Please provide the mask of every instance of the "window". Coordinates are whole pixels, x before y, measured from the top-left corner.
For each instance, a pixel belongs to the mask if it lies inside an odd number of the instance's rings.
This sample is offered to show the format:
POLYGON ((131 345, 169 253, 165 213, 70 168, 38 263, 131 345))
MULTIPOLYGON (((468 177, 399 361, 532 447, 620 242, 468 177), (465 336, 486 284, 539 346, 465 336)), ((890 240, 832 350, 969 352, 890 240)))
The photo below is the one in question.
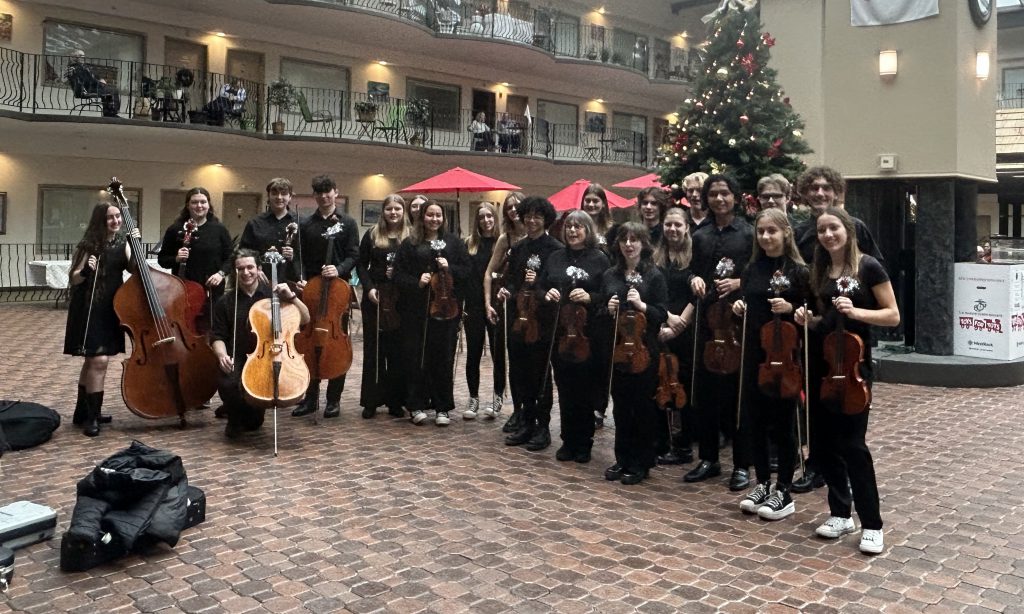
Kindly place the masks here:
POLYGON ((47 21, 43 23, 44 41, 44 53, 47 57, 45 81, 51 83, 59 81, 67 68, 70 55, 78 50, 84 52, 85 61, 90 64, 94 74, 106 80, 108 84, 116 84, 121 91, 129 91, 134 76, 129 74, 129 66, 141 64, 144 60, 145 37, 137 34, 100 29, 89 26, 53 21, 47 21))
POLYGON ((430 101, 431 116, 434 129, 458 131, 464 129, 460 120, 460 105, 461 89, 457 86, 452 85, 407 79, 407 99, 426 99, 430 101))
POLYGON ((542 134, 550 133, 550 138, 553 143, 575 145, 578 139, 578 106, 544 100, 537 100, 537 129, 542 134))
POLYGON ((349 70, 344 67, 287 58, 281 58, 280 76, 292 84, 305 99, 307 107, 313 111, 326 111, 337 117, 342 110, 347 111, 349 105, 345 104, 349 88, 349 70))
MULTIPOLYGON (((88 223, 93 207, 100 203, 113 203, 112 199, 105 189, 94 187, 56 186, 44 187, 40 188, 40 226, 39 240, 41 244, 64 243, 76 244, 81 240, 88 223)), ((136 189, 125 189, 124 193, 136 222, 140 223, 141 214, 138 205, 140 201, 140 192, 136 189)))
POLYGON ((1019 100, 1024 98, 1024 67, 1016 67, 1014 68, 1005 68, 1002 72, 1002 95, 1003 99, 1015 99, 1019 100))
POLYGON ((643 116, 616 112, 613 116, 613 135, 615 139, 612 149, 617 159, 638 163, 646 161, 647 133, 647 118, 643 116))

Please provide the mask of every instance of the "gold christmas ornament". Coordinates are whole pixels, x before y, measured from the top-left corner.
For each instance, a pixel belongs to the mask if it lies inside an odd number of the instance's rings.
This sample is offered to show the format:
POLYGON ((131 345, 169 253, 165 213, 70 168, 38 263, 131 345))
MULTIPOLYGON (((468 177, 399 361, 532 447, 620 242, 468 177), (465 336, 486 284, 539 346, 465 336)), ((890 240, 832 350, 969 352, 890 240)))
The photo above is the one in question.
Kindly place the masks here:
POLYGON ((721 81, 725 81, 729 78, 729 73, 727 69, 723 67, 724 68, 719 68, 716 72, 716 78, 721 81))

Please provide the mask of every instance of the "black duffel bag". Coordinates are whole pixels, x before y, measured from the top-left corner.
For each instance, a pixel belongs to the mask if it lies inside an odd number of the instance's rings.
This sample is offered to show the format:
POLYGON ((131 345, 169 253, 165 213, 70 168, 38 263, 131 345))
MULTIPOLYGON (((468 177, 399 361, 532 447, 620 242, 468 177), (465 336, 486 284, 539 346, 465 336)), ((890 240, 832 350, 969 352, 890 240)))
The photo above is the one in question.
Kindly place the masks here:
POLYGON ((49 407, 36 403, 20 401, 6 401, 0 400, 0 455, 7 450, 19 450, 34 447, 46 442, 51 438, 53 432, 60 426, 61 420, 59 413, 49 407))

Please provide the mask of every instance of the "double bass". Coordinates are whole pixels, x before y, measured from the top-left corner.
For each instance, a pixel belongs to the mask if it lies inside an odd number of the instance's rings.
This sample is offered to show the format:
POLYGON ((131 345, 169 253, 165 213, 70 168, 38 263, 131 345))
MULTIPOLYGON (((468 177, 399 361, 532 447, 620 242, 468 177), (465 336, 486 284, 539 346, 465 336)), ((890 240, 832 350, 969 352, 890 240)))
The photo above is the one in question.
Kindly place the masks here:
MULTIPOLYGON (((303 357, 294 346, 294 339, 301 324, 301 314, 295 306, 290 304, 281 305, 278 295, 272 292, 271 298, 262 299, 253 304, 249 313, 249 321, 257 339, 255 350, 248 355, 241 376, 242 389, 246 399, 253 407, 268 408, 295 405, 301 401, 309 385, 310 375, 303 357)), ((263 263, 271 265, 272 289, 278 285, 277 265, 284 262, 284 257, 273 247, 263 256, 263 263)))
MULTIPOLYGON (((799 334, 795 325, 790 322, 782 321, 781 314, 774 313, 772 321, 763 325, 760 330, 760 338, 761 346, 765 353, 765 360, 758 367, 758 387, 768 397, 789 400, 799 399, 803 381, 798 355, 799 349, 799 334)), ((775 297, 779 298, 783 292, 790 288, 791 283, 782 270, 777 270, 768 284, 775 297)))
POLYGON ((219 366, 218 359, 204 338, 192 332, 189 307, 184 283, 179 277, 148 267, 141 241, 132 232, 137 228, 124 195, 122 184, 114 177, 108 188, 121 212, 136 270, 114 295, 115 312, 132 340, 132 354, 123 362, 122 395, 128 409, 141 417, 154 419, 178 416, 182 426, 186 425, 185 412, 208 401, 217 389, 219 366))
MULTIPOLYGON (((732 303, 720 297, 708 308, 706 317, 708 325, 712 333, 712 339, 705 342, 703 358, 705 367, 709 372, 724 375, 735 373, 740 368, 742 346, 739 341, 732 313, 732 303)), ((730 258, 722 258, 716 266, 715 275, 717 280, 730 278, 734 274, 735 265, 730 258)))
MULTIPOLYGON (((188 279, 186 274, 188 259, 179 263, 178 270, 178 275, 184 283, 189 311, 188 319, 194 333, 199 335, 200 327, 199 319, 209 294, 203 285, 195 281, 188 279)), ((192 242, 198 235, 198 226, 192 218, 184 222, 180 235, 183 247, 190 248, 192 242)), ((211 326, 212 329, 212 304, 210 308, 211 326)))
MULTIPOLYGON (((871 400, 871 391, 861 374, 860 368, 864 358, 864 342, 859 336, 845 329, 845 316, 838 314, 838 327, 824 338, 824 357, 829 365, 828 374, 822 378, 821 399, 825 405, 839 410, 848 415, 860 414, 867 409, 871 400)), ((847 275, 836 280, 838 290, 841 296, 848 296, 860 289, 857 278, 847 275)))
MULTIPOLYGON (((309 310, 312 322, 296 336, 295 347, 303 356, 314 379, 332 379, 347 373, 352 364, 353 356, 351 343, 342 321, 348 310, 352 296, 349 284, 340 278, 325 278, 321 275, 310 279, 303 290, 302 299, 309 310)), ((343 226, 339 221, 330 227, 321 235, 327 240, 326 251, 326 265, 332 265, 335 237, 343 231, 343 226)))
MULTIPOLYGON (((650 355, 644 340, 647 324, 646 315, 634 309, 624 309, 625 300, 623 299, 616 313, 616 321, 614 337, 613 366, 621 372, 636 374, 644 372, 650 365, 650 355)), ((635 288, 642 283, 642 276, 635 271, 626 275, 626 282, 630 289, 635 288)))

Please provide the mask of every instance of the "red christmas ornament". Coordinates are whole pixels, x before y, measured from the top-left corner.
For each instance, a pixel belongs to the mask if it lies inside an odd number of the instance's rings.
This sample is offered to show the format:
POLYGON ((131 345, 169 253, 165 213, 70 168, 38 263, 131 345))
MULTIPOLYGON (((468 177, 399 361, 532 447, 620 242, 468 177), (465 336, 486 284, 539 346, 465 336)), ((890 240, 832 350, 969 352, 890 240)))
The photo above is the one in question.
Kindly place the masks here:
POLYGON ((775 42, 776 42, 775 38, 771 37, 769 33, 763 33, 762 36, 762 42, 766 45, 764 46, 770 47, 774 46, 775 42))
POLYGON ((698 102, 694 105, 696 109, 700 110, 704 109, 704 105, 703 103, 698 101, 698 102))
POLYGON ((757 67, 754 57, 752 53, 749 53, 741 59, 740 63, 743 68, 748 74, 748 76, 752 76, 755 71, 757 67))
POLYGON ((781 138, 776 138, 765 154, 770 158, 773 158, 779 156, 781 152, 780 147, 783 141, 781 138))
POLYGON ((741 124, 745 125, 749 122, 749 118, 746 114, 739 116, 739 120, 741 124))
POLYGON ((789 97, 785 97, 783 100, 784 104, 788 105, 786 106, 791 106, 790 99, 789 97))

